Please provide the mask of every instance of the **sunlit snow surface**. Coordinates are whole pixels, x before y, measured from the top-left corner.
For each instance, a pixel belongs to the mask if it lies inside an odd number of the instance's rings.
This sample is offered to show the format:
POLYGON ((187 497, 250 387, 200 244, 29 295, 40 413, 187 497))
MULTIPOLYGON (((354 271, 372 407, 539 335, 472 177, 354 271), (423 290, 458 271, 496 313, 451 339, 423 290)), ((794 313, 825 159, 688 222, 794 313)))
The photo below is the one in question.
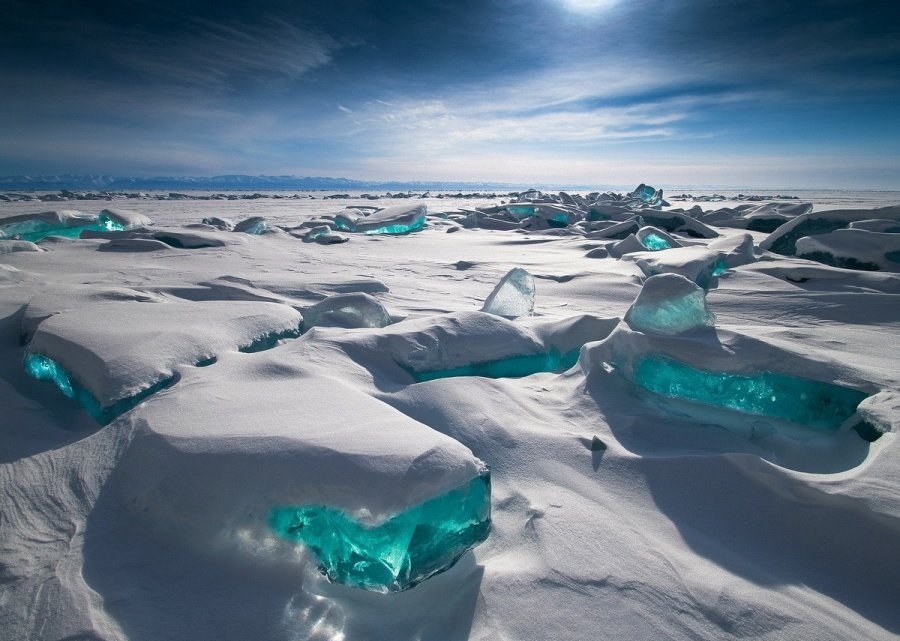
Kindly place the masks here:
POLYGON ((38 201, 0 202, 0 459, 1 639, 353 639, 394 640, 661 638, 890 639, 900 634, 895 594, 900 593, 900 457, 895 433, 900 420, 898 231, 900 194, 801 193, 797 201, 641 187, 628 192, 540 193, 323 198, 322 192, 247 200, 129 198, 127 211, 84 200, 49 213, 38 201), (13 217, 65 225, 31 243, 3 223, 13 217), (91 229, 104 215, 123 229, 91 229))

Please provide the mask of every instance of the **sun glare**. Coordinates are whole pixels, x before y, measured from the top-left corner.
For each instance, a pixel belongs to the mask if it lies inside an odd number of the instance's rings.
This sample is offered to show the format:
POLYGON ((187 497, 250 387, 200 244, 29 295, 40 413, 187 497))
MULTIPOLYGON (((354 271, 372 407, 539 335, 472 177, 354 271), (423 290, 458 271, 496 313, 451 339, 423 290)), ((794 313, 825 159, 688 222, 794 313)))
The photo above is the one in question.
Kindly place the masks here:
POLYGON ((593 13, 610 8, 617 4, 619 0, 556 0, 563 8, 569 11, 585 14, 589 13, 593 13))

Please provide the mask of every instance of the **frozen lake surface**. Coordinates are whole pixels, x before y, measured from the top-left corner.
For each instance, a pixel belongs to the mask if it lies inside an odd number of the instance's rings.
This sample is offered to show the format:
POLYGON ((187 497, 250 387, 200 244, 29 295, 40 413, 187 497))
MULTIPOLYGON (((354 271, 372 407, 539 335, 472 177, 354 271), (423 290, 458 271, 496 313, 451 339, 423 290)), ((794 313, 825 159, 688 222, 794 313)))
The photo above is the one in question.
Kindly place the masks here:
POLYGON ((540 194, 427 195, 325 198, 324 192, 168 196, 0 202, 0 225, 51 210, 77 210, 91 219, 107 208, 120 231, 74 231, 75 215, 56 215, 57 234, 0 240, 0 637, 7 639, 223 640, 700 639, 892 639, 900 635, 900 444, 900 252, 900 192, 749 192, 666 188, 667 204, 540 194), (265 219, 244 233, 227 227, 254 217, 265 219), (795 239, 784 231, 792 227, 813 235, 795 239))

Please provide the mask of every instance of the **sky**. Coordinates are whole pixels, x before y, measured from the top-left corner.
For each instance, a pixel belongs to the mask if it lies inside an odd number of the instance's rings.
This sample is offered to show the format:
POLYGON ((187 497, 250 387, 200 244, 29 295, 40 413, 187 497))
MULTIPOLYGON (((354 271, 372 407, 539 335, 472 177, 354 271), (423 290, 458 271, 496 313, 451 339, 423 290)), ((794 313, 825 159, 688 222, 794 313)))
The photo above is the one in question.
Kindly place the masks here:
POLYGON ((468 181, 545 185, 716 185, 798 188, 900 189, 900 3, 859 0, 774 1, 756 0, 429 0, 402 2, 370 0, 196 0, 118 1, 6 0, 0 15, 0 175, 105 174, 119 176, 209 176, 226 174, 328 176, 367 180, 468 181))

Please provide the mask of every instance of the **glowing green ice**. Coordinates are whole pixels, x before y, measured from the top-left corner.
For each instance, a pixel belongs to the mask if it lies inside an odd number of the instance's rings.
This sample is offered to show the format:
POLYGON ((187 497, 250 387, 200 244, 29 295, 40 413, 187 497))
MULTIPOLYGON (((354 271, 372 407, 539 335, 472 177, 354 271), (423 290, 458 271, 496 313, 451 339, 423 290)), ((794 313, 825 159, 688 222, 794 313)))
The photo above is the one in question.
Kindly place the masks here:
POLYGON ((367 229, 362 232, 367 235, 400 235, 410 233, 424 228, 425 224, 425 216, 416 218, 411 224, 399 223, 386 225, 372 229, 367 229))
POLYGON ((837 430, 848 417, 854 414, 858 405, 867 395, 862 392, 828 383, 765 371, 752 374, 739 374, 702 370, 661 355, 645 355, 638 360, 634 369, 634 381, 650 391, 667 396, 757 415, 781 419, 823 430, 837 430))
POLYGON ((670 243, 664 238, 655 233, 650 233, 639 239, 642 245, 649 250, 654 251, 658 251, 672 248, 670 243))
POLYGON ((106 425, 120 415, 131 409, 157 392, 170 386, 176 381, 174 376, 159 381, 135 395, 119 399, 110 405, 104 406, 83 386, 56 361, 40 353, 28 353, 25 358, 24 366, 27 374, 39 381, 48 381, 54 383, 63 395, 80 403, 96 421, 102 425, 106 425))
POLYGON ((57 363, 53 360, 41 354, 33 353, 29 353, 25 359, 25 368, 27 373, 36 380, 53 382, 64 395, 69 398, 76 398, 71 380, 67 372, 57 363))
POLYGON ((125 230, 124 226, 102 213, 95 222, 71 226, 66 226, 62 223, 53 223, 41 220, 28 220, 17 223, 0 226, 0 237, 15 237, 32 242, 37 242, 49 236, 59 236, 69 238, 78 238, 82 231, 118 231, 125 230))
POLYGON ((421 382, 444 378, 463 376, 477 376, 489 378, 519 378, 542 372, 559 372, 570 368, 576 363, 581 349, 575 349, 562 354, 557 350, 551 348, 550 352, 524 355, 518 355, 496 360, 472 363, 442 370, 422 371, 408 370, 417 382, 421 382))
POLYGON ((508 205, 506 208, 510 215, 519 220, 535 215, 535 207, 532 205, 508 205))
POLYGON ((373 526, 364 525, 337 509, 319 505, 274 508, 270 515, 270 526, 281 537, 302 543, 316 555, 321 570, 331 581, 378 592, 392 592, 408 589, 433 575, 448 569, 468 550, 486 539, 490 530, 490 475, 486 469, 481 475, 443 495, 424 502, 373 526))

